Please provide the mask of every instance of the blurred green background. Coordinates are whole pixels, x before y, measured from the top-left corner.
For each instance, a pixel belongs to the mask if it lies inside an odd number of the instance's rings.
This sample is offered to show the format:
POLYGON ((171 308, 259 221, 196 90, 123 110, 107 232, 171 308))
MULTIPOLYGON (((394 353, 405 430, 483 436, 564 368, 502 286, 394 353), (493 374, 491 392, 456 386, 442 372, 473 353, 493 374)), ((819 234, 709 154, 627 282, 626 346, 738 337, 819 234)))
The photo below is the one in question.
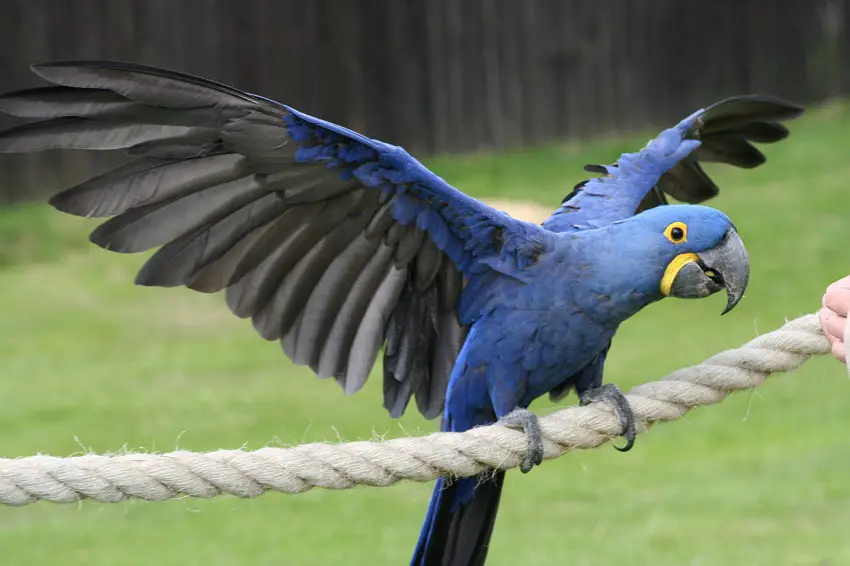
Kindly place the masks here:
MULTIPOLYGON (((0 376, 0 454, 6 457, 128 450, 206 450, 424 434, 437 428, 413 414, 392 422, 381 407, 380 380, 373 378, 361 393, 346 399, 337 385, 290 364, 275 344, 259 340, 248 322, 231 316, 221 298, 183 290, 134 287, 131 280, 145 257, 113 255, 87 243, 86 235, 95 223, 62 215, 40 204, 0 211, 0 376)), ((635 450, 623 455, 610 448, 570 454, 525 474, 509 473, 488 564, 653 565, 769 564, 773 565, 850 564, 850 382, 841 364, 824 356, 791 375, 779 375, 753 394, 741 394, 639 437, 635 450)), ((731 215, 750 251, 753 277, 746 297, 734 312, 721 318, 724 296, 693 302, 668 300, 647 309, 622 327, 606 367, 606 378, 626 389, 744 342, 797 316, 816 311, 826 284, 850 272, 850 106, 836 103, 822 107, 791 123, 792 137, 776 146, 763 146, 769 164, 750 172, 709 166, 723 193, 712 204, 731 215)), ((367 488, 338 492, 316 490, 297 496, 270 494, 249 502, 232 498, 145 503, 57 505, 0 508, 0 563, 7 565, 140 565, 405 564, 410 556, 432 485, 405 483, 387 489, 367 488)), ((581 165, 608 161, 643 145, 648 133, 622 139, 553 146, 507 153, 427 159, 427 164, 458 187, 478 197, 522 198, 553 208, 582 176, 581 165)), ((545 414, 553 405, 539 401, 532 409, 545 414)))

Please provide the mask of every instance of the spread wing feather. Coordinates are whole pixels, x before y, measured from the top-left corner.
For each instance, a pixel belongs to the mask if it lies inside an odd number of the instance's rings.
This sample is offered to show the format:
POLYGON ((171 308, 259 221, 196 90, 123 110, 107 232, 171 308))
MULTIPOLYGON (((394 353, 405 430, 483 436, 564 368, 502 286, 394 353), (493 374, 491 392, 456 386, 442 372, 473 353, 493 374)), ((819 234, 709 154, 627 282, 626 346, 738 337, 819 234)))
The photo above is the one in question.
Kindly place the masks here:
POLYGON ((384 405, 393 416, 401 416, 413 395, 421 412, 430 419, 440 414, 450 372, 470 322, 458 317, 458 302, 467 279, 496 274, 521 279, 525 264, 545 246, 546 231, 495 210, 451 187, 403 150, 307 115, 268 99, 198 77, 147 66, 102 61, 37 64, 32 70, 53 85, 9 93, 0 97, 0 112, 35 120, 0 133, 0 152, 17 153, 56 149, 122 150, 135 160, 54 195, 50 203, 60 211, 79 216, 109 218, 91 233, 93 243, 124 254, 159 248, 136 275, 138 285, 183 286, 205 293, 225 291, 228 306, 237 317, 250 318, 262 338, 280 341, 285 354, 324 378, 334 377, 347 394, 362 388, 383 346, 384 405))
POLYGON ((582 181, 564 199, 560 207, 543 223, 546 228, 554 232, 567 232, 601 226, 667 203, 667 195, 682 202, 697 204, 717 196, 720 190, 700 164, 707 162, 723 163, 746 169, 761 166, 767 159, 752 143, 773 143, 784 140, 790 132, 782 123, 800 116, 804 109, 798 105, 773 96, 759 95, 746 95, 729 98, 713 104, 699 113, 701 124, 695 133, 701 145, 666 171, 655 181, 641 182, 629 171, 621 175, 619 162, 625 159, 627 169, 634 154, 627 154, 611 166, 587 165, 584 170, 606 176, 582 181))

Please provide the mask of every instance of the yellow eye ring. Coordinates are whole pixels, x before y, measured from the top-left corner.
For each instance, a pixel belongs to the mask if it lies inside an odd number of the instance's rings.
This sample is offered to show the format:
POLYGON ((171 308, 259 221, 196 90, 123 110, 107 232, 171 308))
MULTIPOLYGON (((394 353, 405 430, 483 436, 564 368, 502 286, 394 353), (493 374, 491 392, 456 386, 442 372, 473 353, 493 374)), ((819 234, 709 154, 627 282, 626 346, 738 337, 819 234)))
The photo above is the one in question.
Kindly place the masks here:
POLYGON ((688 227, 686 223, 676 221, 667 226, 664 232, 665 237, 672 243, 679 244, 687 241, 687 237, 688 227))

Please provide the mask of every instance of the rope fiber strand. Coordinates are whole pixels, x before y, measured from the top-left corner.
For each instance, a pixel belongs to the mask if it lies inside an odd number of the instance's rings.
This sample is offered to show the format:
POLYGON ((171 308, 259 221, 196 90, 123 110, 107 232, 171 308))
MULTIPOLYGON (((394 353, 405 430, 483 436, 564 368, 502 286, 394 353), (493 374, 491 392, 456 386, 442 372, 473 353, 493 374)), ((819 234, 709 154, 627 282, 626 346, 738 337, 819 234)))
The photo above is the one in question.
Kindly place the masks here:
MULTIPOLYGON (((401 480, 428 482, 441 476, 468 477, 493 469, 518 468, 526 451, 525 433, 495 424, 459 433, 435 433, 420 437, 406 437, 383 441, 362 441, 338 444, 318 443, 285 448, 268 447, 253 451, 223 450, 206 453, 179 451, 163 454, 84 455, 65 458, 38 455, 15 459, 0 459, 0 503, 10 506, 22 506, 41 501, 70 504, 87 498, 108 504, 133 499, 159 501, 181 497, 211 498, 224 494, 251 499, 269 491, 300 494, 313 488, 346 489, 359 485, 387 487, 401 480)), ((737 348, 717 354, 701 364, 676 371, 661 380, 637 386, 627 394, 641 433, 655 423, 677 420, 692 408, 719 403, 730 393, 759 387, 770 374, 794 370, 812 356, 830 353, 830 345, 823 334, 816 314, 809 314, 796 319, 737 348)), ((607 403, 565 408, 540 418, 547 460, 571 450, 597 448, 620 434, 618 420, 607 403)))

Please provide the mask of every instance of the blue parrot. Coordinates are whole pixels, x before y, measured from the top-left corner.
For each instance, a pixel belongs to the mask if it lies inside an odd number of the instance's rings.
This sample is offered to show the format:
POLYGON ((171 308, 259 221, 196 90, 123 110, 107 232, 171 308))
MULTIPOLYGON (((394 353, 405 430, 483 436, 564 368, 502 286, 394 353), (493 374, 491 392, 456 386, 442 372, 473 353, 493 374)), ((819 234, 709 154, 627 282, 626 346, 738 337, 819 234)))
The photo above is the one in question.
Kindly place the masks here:
MULTIPOLYGON (((441 430, 460 431, 496 422, 524 430, 529 448, 521 469, 526 472, 543 460, 540 426, 528 405, 546 393, 558 400, 574 389, 581 403, 610 402, 621 423, 628 451, 635 439, 634 419, 625 397, 614 384, 603 384, 603 365, 619 325, 646 306, 665 297, 702 298, 726 289, 728 312, 740 301, 749 279, 748 253, 729 217, 699 203, 717 194, 717 187, 701 168, 701 160, 755 168, 765 158, 750 142, 780 141, 789 133, 780 122, 799 116, 803 108, 770 96, 735 97, 700 110, 660 134, 638 152, 622 155, 613 165, 587 165, 586 169, 604 175, 579 184, 542 226, 518 220, 458 191, 399 147, 378 141, 263 97, 191 75, 135 64, 99 60, 35 64, 33 71, 53 85, 1 95, 0 112, 33 120, 0 133, 1 152, 22 153, 52 149, 123 150, 130 161, 55 195, 50 202, 58 210, 78 216, 111 218, 92 231, 91 242, 121 254, 157 249, 137 274, 137 285, 184 286, 206 294, 225 290, 228 307, 237 317, 250 318, 260 337, 279 341, 286 356, 353 394, 364 385, 382 349, 384 406, 394 418, 402 415, 412 397, 426 419, 442 415, 441 430), (668 206, 665 194, 689 204, 668 206)), ((477 478, 437 481, 412 561, 413 565, 480 565, 485 561, 503 485, 504 471, 477 478)))

